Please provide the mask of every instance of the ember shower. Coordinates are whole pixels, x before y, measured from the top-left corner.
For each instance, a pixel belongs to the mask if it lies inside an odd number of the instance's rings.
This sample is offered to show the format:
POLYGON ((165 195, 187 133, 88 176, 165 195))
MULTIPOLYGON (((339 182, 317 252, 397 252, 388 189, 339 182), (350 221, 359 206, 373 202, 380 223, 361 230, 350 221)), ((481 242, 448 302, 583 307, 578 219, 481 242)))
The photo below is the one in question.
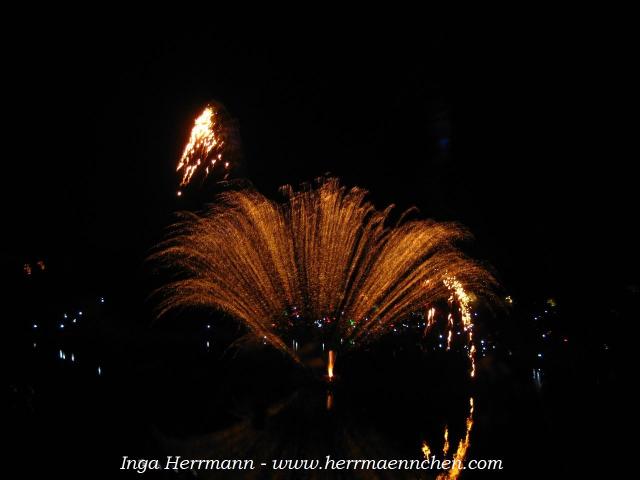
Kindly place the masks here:
MULTIPOLYGON (((469 292, 480 296, 489 292, 493 279, 485 268, 462 253, 456 244, 468 237, 468 232, 458 224, 421 220, 405 221, 403 217, 394 225, 389 225, 392 206, 379 211, 366 198, 367 192, 359 188, 346 189, 336 178, 323 178, 314 186, 307 185, 296 191, 289 186, 281 187, 286 199, 281 203, 272 201, 251 188, 223 192, 202 214, 185 212, 152 258, 160 266, 179 276, 159 290, 159 315, 181 308, 207 308, 224 311, 245 324, 256 337, 299 360, 297 353, 288 345, 292 332, 301 328, 318 333, 332 348, 352 349, 374 341, 389 331, 395 322, 417 311, 429 312, 425 335, 432 322, 434 305, 444 302, 456 303, 461 323, 470 343, 468 350, 472 363, 474 351, 469 292)), ((450 313, 447 320, 453 328, 453 317, 450 313)))

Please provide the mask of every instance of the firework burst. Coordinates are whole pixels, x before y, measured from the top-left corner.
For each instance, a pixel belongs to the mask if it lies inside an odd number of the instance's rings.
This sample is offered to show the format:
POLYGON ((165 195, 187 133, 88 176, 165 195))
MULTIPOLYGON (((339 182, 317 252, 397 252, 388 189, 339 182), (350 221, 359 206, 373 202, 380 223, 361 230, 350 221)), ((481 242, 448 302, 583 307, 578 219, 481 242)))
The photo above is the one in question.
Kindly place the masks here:
MULTIPOLYGON (((234 142, 230 134, 232 130, 229 125, 230 121, 222 105, 212 102, 207 105, 200 115, 196 118, 187 143, 180 158, 176 171, 181 174, 180 187, 186 187, 192 180, 196 173, 201 172, 204 179, 215 169, 220 169, 224 172, 223 177, 227 177, 232 161, 231 155, 234 142)), ((183 194, 180 189, 178 195, 183 194)))
POLYGON ((391 206, 381 212, 365 199, 367 192, 358 188, 346 189, 335 179, 321 179, 316 187, 307 186, 299 191, 283 186, 286 201, 281 203, 271 201, 252 189, 225 192, 202 214, 184 213, 168 238, 152 257, 161 266, 180 273, 180 277, 159 290, 159 315, 178 308, 204 307, 224 311, 244 323, 255 335, 297 359, 297 354, 289 345, 289 333, 303 325, 309 330, 322 331, 323 341, 344 349, 353 348, 372 342, 391 330, 395 322, 411 313, 453 297, 459 301, 463 323, 469 322, 467 290, 480 294, 487 292, 492 283, 492 276, 483 267, 463 254, 455 244, 469 235, 460 225, 426 220, 404 221, 388 227, 391 206))

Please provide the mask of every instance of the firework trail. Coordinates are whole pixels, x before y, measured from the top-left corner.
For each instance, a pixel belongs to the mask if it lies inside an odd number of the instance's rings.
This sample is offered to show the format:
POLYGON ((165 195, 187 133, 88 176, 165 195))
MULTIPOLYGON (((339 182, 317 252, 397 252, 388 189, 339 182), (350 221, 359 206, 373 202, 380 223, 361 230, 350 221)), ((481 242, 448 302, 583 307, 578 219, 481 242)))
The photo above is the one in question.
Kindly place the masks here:
POLYGON ((372 342, 390 330, 395 321, 411 313, 453 296, 460 301, 463 322, 471 322, 465 288, 478 294, 488 292, 493 280, 485 268, 464 255, 456 246, 456 242, 468 236, 466 230, 455 224, 421 220, 407 221, 387 227, 391 206, 381 212, 365 199, 367 191, 357 188, 347 189, 330 177, 297 191, 287 186, 282 189, 286 199, 283 203, 272 202, 252 189, 224 192, 218 196, 218 201, 202 214, 184 213, 167 240, 160 245, 152 258, 161 267, 180 274, 179 278, 159 290, 159 316, 173 309, 200 307, 222 310, 241 321, 258 337, 297 358, 285 336, 300 324, 322 326, 323 335, 331 334, 330 344, 353 348, 372 342))
MULTIPOLYGON (((230 125, 231 121, 222 105, 211 101, 195 120, 190 136, 179 161, 176 171, 181 174, 180 187, 185 187, 190 183, 197 172, 201 172, 205 178, 216 168, 223 169, 225 179, 231 166, 234 147, 236 142, 232 135, 234 130, 230 125)), ((178 195, 182 195, 182 191, 178 190, 178 195)))

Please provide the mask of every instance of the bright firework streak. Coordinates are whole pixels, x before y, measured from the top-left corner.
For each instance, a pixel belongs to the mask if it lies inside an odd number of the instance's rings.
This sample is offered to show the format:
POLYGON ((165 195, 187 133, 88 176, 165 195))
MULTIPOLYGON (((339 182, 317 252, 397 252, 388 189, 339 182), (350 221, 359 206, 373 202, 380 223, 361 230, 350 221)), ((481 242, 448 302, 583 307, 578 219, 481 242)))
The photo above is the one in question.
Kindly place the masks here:
POLYGON ((428 332, 431 328, 433 325, 435 321, 435 315, 436 311, 435 307, 431 307, 428 311, 427 316, 427 321, 423 332, 423 336, 426 336, 428 332))
POLYGON ((465 332, 467 332, 468 348, 468 355, 471 365, 470 377, 474 378, 476 369, 475 362, 475 355, 476 349, 473 340, 473 334, 472 311, 470 305, 471 299, 460 281, 453 276, 445 279, 444 283, 451 293, 449 300, 450 304, 457 300, 460 311, 461 321, 465 332))
MULTIPOLYGON (((217 107, 210 103, 195 120, 188 142, 183 152, 177 167, 177 172, 182 172, 180 187, 188 185, 197 171, 202 168, 206 177, 217 164, 221 162, 226 144, 225 139, 225 128, 223 124, 221 107, 217 107)), ((224 161, 224 168, 229 169, 229 161, 224 161)), ((182 195, 179 190, 178 195, 182 195)))

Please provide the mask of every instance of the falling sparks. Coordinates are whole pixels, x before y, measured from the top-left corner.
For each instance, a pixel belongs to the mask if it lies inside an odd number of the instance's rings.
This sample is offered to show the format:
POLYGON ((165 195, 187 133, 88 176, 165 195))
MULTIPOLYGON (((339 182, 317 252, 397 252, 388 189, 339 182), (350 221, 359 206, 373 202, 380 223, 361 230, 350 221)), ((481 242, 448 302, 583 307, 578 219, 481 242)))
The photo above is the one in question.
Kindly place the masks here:
POLYGON ((367 192, 358 188, 348 190, 335 179, 321 179, 317 187, 308 186, 299 191, 283 186, 286 202, 273 202, 254 190, 226 191, 204 214, 185 213, 169 239, 162 243, 152 258, 163 267, 182 272, 183 277, 160 290, 159 316, 175 308, 196 307, 222 310, 241 321, 259 338, 297 359, 297 354, 290 346, 292 337, 286 338, 293 325, 327 325, 322 330, 325 340, 345 348, 355 348, 374 341, 393 329, 395 322, 426 305, 432 305, 453 295, 458 299, 464 324, 470 332, 471 325, 468 310, 468 298, 462 284, 480 294, 492 282, 489 272, 457 250, 454 243, 467 237, 466 231, 456 224, 416 220, 387 227, 390 208, 380 211, 365 199, 367 192))
MULTIPOLYGON (((188 141, 177 166, 177 172, 182 173, 180 187, 185 187, 190 183, 195 173, 199 170, 203 170, 206 178, 218 164, 222 164, 225 171, 231 166, 229 161, 223 161, 223 155, 227 153, 227 138, 228 130, 222 118, 223 114, 222 106, 212 104, 207 105, 202 113, 196 118, 188 141)), ((179 190, 176 195, 181 196, 183 191, 179 190)))
POLYGON ((435 320, 435 315, 436 311, 435 307, 430 307, 427 313, 427 319, 425 327, 423 332, 423 336, 426 336, 429 331, 434 324, 435 320))
MULTIPOLYGON (((472 311, 470 306, 471 302, 471 298, 460 281, 454 276, 445 277, 444 283, 450 292, 449 303, 457 302, 460 312, 460 317, 463 329, 467 333, 468 351, 468 357, 471 365, 470 374, 471 378, 475 377, 476 368, 475 359, 476 348, 473 342, 473 332, 472 311)), ((450 329, 453 323, 452 316, 449 321, 450 329)))

